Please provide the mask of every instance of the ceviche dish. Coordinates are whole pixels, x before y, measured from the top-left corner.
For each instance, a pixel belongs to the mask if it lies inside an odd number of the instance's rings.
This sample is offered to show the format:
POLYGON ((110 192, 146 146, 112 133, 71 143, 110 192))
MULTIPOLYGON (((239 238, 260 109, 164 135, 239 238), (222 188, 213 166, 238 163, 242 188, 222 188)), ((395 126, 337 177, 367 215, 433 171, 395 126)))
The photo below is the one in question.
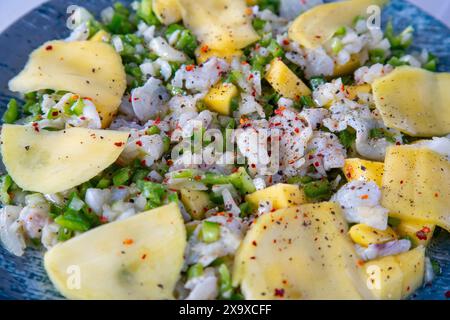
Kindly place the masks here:
POLYGON ((387 0, 351 0, 327 3, 317 0, 142 0, 127 4, 115 3, 96 16, 81 6, 68 7, 68 37, 47 42, 31 52, 25 67, 9 83, 9 89, 16 94, 5 109, 1 131, 1 155, 5 169, 0 178, 0 241, 9 254, 23 257, 31 247, 42 251, 45 270, 57 290, 68 299, 404 299, 439 276, 440 266, 428 255, 427 247, 438 232, 450 232, 450 73, 437 72, 438 58, 425 48, 420 53, 409 48, 414 40, 414 27, 398 30, 393 20, 381 21, 380 15, 387 0))

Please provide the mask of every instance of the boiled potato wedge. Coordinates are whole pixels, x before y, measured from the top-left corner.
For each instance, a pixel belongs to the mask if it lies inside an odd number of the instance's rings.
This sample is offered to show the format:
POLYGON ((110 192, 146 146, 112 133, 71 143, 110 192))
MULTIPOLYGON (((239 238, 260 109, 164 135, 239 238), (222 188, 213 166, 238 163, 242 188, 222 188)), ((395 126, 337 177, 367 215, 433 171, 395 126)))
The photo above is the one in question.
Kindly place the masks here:
POLYGON ((205 213, 211 206, 211 202, 209 198, 208 193, 204 191, 181 189, 180 194, 181 192, 181 200, 186 209, 193 219, 200 220, 204 218, 205 213))
POLYGON ((231 108, 233 98, 237 97, 239 94, 239 90, 234 84, 230 83, 226 83, 220 82, 209 90, 204 99, 205 103, 211 111, 216 112, 223 115, 230 115, 232 111, 231 108))
POLYGON ((156 16, 164 25, 168 25, 179 21, 182 19, 181 12, 177 0, 152 0, 152 9, 156 16))
POLYGON ((106 224, 55 246, 45 254, 44 260, 45 268, 52 282, 64 296, 70 299, 173 299, 173 291, 179 278, 184 261, 183 256, 186 244, 186 236, 184 224, 179 208, 175 203, 171 204, 136 215, 127 219, 106 224))
POLYGON ((210 48, 207 46, 201 46, 196 49, 195 53, 197 64, 201 64, 207 61, 209 58, 214 57, 220 58, 225 60, 229 63, 231 63, 233 59, 237 57, 238 58, 242 56, 243 52, 240 50, 230 49, 232 50, 214 50, 210 48))
POLYGON ((410 145, 408 146, 394 146, 389 148, 386 154, 382 187, 382 205, 390 210, 390 215, 401 220, 417 220, 428 223, 435 224, 450 232, 450 163, 445 157, 427 148, 410 145))
POLYGON ((320 5, 312 8, 299 16, 292 24, 288 33, 290 38, 300 44, 307 48, 313 49, 318 47, 330 40, 338 29, 343 26, 351 26, 355 16, 367 16, 367 8, 371 5, 383 5, 389 1, 386 0, 350 0, 320 5))
POLYGON ((1 133, 1 151, 4 164, 9 174, 17 185, 25 190, 49 194, 64 191, 91 179, 116 161, 126 144, 129 133, 125 132, 106 130, 95 130, 83 128, 70 128, 59 131, 48 131, 42 130, 38 132, 31 126, 9 125, 4 124, 1 133))
POLYGON ((393 256, 382 257, 365 263, 364 267, 367 275, 367 285, 378 299, 388 300, 397 300, 406 298, 422 285, 424 277, 425 257, 425 248, 421 246, 409 251, 393 256))
POLYGON ((307 204, 296 207, 292 207, 261 215, 253 224, 244 239, 236 255, 233 276, 234 285, 241 284, 241 290, 246 299, 372 299, 373 295, 366 286, 366 277, 362 268, 358 266, 358 260, 352 243, 347 236, 347 224, 344 219, 340 207, 334 203, 329 202, 316 204, 307 204))
POLYGON ((273 209, 280 209, 290 207, 297 206, 306 202, 306 196, 303 190, 297 185, 286 184, 278 183, 280 184, 273 185, 264 189, 256 191, 246 196, 246 200, 252 204, 257 207, 263 201, 271 201, 273 209))
POLYGON ((28 62, 23 71, 9 82, 10 91, 25 93, 46 89, 59 90, 72 92, 93 100, 101 117, 103 127, 107 127, 115 114, 116 114, 126 87, 126 76, 120 55, 108 44, 101 41, 77 41, 73 42, 59 41, 52 41, 46 43, 34 51, 31 55, 28 62))
POLYGON ((371 161, 358 158, 347 158, 345 162, 343 169, 344 174, 348 181, 358 180, 367 182, 372 181, 376 183, 380 188, 382 185, 382 180, 384 168, 384 163, 380 162, 371 161))
POLYGON ((298 78, 296 74, 286 66, 284 62, 279 59, 274 59, 271 63, 268 71, 265 77, 266 79, 276 91, 284 97, 297 100, 302 96, 307 96, 311 95, 311 91, 302 80, 298 78))
POLYGON ((376 80, 372 85, 375 104, 381 115, 386 126, 397 129, 412 136, 427 137, 445 135, 450 133, 450 114, 449 110, 450 98, 450 73, 434 73, 423 69, 404 66, 396 69, 392 72, 385 76, 376 80))
POLYGON ((184 24, 194 33, 203 45, 208 45, 209 48, 220 51, 233 50, 239 50, 258 40, 259 36, 253 28, 251 21, 251 16, 246 14, 246 4, 244 0, 217 0, 213 1, 207 0, 178 0, 180 6, 184 24))
POLYGON ((395 240, 398 238, 395 232, 392 228, 388 226, 385 230, 380 230, 364 224, 355 224, 350 228, 349 233, 351 239, 356 243, 364 247, 368 247, 369 245, 376 244, 380 244, 395 240))

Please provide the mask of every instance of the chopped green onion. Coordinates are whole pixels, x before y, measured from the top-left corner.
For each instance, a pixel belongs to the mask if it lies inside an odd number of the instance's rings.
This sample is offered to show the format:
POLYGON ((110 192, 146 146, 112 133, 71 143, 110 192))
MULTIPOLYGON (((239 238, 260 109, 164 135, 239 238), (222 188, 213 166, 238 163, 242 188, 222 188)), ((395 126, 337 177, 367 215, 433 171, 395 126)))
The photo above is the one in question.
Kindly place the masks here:
POLYGON ((328 180, 324 179, 315 181, 305 184, 303 187, 305 194, 308 198, 316 200, 324 200, 330 197, 331 195, 332 189, 331 191, 331 186, 328 180))
POLYGON ((158 126, 154 125, 153 125, 146 130, 146 135, 152 135, 159 134, 161 131, 158 126))
POLYGON ((253 28, 257 31, 262 31, 264 28, 266 24, 266 21, 263 20, 258 18, 254 18, 252 22, 253 28))
POLYGON ((372 63, 384 63, 386 54, 384 50, 379 48, 377 49, 373 49, 369 51, 369 56, 372 63))
POLYGON ((58 235, 57 237, 58 241, 66 241, 70 239, 74 236, 74 234, 73 230, 68 229, 63 227, 60 227, 58 231, 58 235))
POLYGON ((130 180, 132 173, 132 172, 131 168, 127 167, 124 167, 120 169, 112 176, 113 184, 116 186, 126 185, 126 183, 130 180))
POLYGON ((86 231, 90 229, 91 225, 84 215, 80 212, 76 212, 71 210, 67 210, 64 214, 59 216, 55 218, 55 222, 64 228, 75 231, 82 231, 82 232, 86 231))
POLYGON ((203 275, 204 270, 202 264, 201 266, 200 262, 189 267, 187 274, 188 280, 199 277, 202 275, 203 275))
POLYGON ((302 106, 310 107, 314 107, 315 105, 315 104, 311 96, 301 96, 300 101, 302 106))
POLYGON ((219 277, 219 288, 220 296, 227 299, 230 298, 233 291, 232 283, 231 278, 231 274, 226 264, 221 264, 218 269, 219 277))
POLYGON ((409 63, 405 61, 400 60, 398 57, 394 56, 388 60, 387 63, 395 67, 406 65, 409 65, 409 63))
POLYGON ((171 142, 169 137, 168 136, 164 136, 162 139, 163 143, 163 152, 165 153, 169 151, 170 149, 171 142))
POLYGON ((109 179, 105 177, 104 177, 100 179, 96 186, 96 188, 103 189, 108 188, 111 184, 111 179, 109 179))
POLYGON ((346 32, 346 27, 344 26, 340 26, 342 27, 338 28, 334 35, 337 36, 345 36, 347 31, 346 32))
POLYGON ((202 241, 206 243, 212 243, 218 241, 220 238, 220 224, 215 222, 207 221, 203 221, 199 235, 199 236, 201 240, 202 241))
POLYGON ((144 197, 148 199, 147 205, 147 209, 155 208, 161 205, 162 203, 163 197, 166 195, 167 191, 165 187, 161 184, 155 183, 150 181, 140 180, 136 182, 137 186, 141 191, 144 197))
POLYGON ((0 178, 0 199, 2 204, 5 205, 10 204, 11 200, 11 198, 8 192, 8 191, 12 185, 13 182, 11 177, 9 175, 5 175, 0 178))
POLYGON ((82 99, 78 99, 76 103, 71 107, 71 111, 76 115, 79 116, 83 114, 83 110, 85 106, 84 101, 82 99))
POLYGON ((4 123, 8 123, 9 124, 13 123, 18 119, 19 115, 19 109, 17 101, 15 99, 11 99, 7 105, 7 109, 3 115, 3 117, 2 119, 4 123))
POLYGON ((304 185, 305 184, 313 181, 313 178, 309 176, 295 176, 297 177, 292 177, 288 178, 287 182, 290 184, 304 185))
POLYGON ((276 57, 281 57, 284 55, 284 51, 282 47, 279 45, 275 39, 272 39, 267 49, 272 55, 273 57, 278 58, 276 57))
POLYGON ((332 40, 331 47, 334 54, 338 54, 343 48, 344 46, 342 42, 339 38, 333 38, 332 40))
POLYGON ((179 202, 179 198, 177 193, 176 192, 173 192, 169 193, 169 194, 167 198, 169 202, 174 202, 178 204, 179 202))
POLYGON ((132 177, 132 181, 135 183, 140 180, 142 180, 147 177, 150 171, 147 169, 137 169, 134 173, 132 177))

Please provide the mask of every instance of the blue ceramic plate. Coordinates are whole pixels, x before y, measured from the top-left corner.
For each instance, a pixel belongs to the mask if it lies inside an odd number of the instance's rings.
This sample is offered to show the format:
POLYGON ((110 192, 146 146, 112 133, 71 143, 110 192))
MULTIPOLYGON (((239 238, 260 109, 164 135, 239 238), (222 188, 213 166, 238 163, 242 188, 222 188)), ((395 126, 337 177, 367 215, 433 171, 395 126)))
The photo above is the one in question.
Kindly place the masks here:
MULTIPOLYGON (((53 0, 34 10, 22 18, 0 35, 0 100, 1 112, 13 94, 7 90, 7 82, 22 69, 30 52, 46 41, 67 36, 68 32, 64 25, 67 19, 66 8, 71 4, 79 4, 84 6, 92 12, 98 14, 104 8, 112 4, 113 0, 53 0)), ((20 258, 13 256, 0 247, 0 299, 58 299, 62 298, 53 287, 45 273, 42 263, 42 251, 28 249, 25 256, 20 258)), ((416 31, 413 50, 427 49, 439 57, 440 61, 439 67, 440 71, 450 71, 450 30, 445 26, 416 7, 402 0, 391 0, 391 4, 384 10, 383 19, 384 25, 391 16, 396 28, 401 29, 412 23, 416 31)), ((432 286, 421 288, 411 299, 445 299, 445 292, 450 290, 450 238, 447 232, 441 232, 434 240, 427 253, 440 263, 443 272, 435 280, 432 286)), ((132 2, 129 0, 122 0, 122 2, 132 2)))

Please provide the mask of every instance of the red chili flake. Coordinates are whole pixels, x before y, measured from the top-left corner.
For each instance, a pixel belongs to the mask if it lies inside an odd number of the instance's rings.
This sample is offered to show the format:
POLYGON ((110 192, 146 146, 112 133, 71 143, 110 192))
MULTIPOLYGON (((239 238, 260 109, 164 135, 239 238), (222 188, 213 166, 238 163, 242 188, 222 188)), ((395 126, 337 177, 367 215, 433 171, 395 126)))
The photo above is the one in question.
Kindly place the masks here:
POLYGON ((364 261, 360 259, 357 261, 357 265, 360 267, 362 267, 364 265, 364 261))
POLYGON ((108 222, 108 218, 104 216, 101 216, 100 218, 100 222, 104 223, 108 222))
POLYGON ((33 126, 35 131, 38 132, 40 131, 38 124, 38 123, 35 122, 31 125, 33 126))
POLYGON ((114 145, 118 147, 120 147, 124 145, 124 142, 115 142, 114 145))
POLYGON ((279 297, 284 297, 285 291, 285 290, 281 288, 282 289, 279 289, 275 288, 274 292, 274 296, 279 297))
POLYGON ((80 120, 84 120, 82 121, 86 120, 86 117, 85 116, 81 116, 80 119, 80 120))
POLYGON ((133 242, 133 239, 126 239, 124 240, 123 241, 124 246, 125 245, 129 245, 133 244, 134 240, 133 242))
POLYGON ((133 97, 129 96, 128 100, 131 104, 132 100, 132 98, 133 97))
POLYGON ((53 118, 54 117, 58 116, 59 112, 57 111, 53 111, 52 114, 53 118))
POLYGON ((48 51, 49 51, 53 50, 53 46, 52 45, 48 45, 45 49, 48 51))
POLYGON ((208 45, 204 45, 201 47, 201 51, 204 53, 206 53, 210 50, 209 49, 208 45))
POLYGON ((427 240, 427 234, 422 230, 420 230, 416 232, 416 237, 420 240, 427 240))
POLYGON ((405 182, 402 180, 401 179, 400 184, 403 184, 405 182))
POLYGON ((439 197, 439 193, 436 192, 434 195, 437 199, 439 197))
POLYGON ((290 41, 287 39, 283 39, 283 44, 287 46, 288 45, 290 44, 290 41))
POLYGON ((315 167, 319 167, 320 165, 320 163, 319 162, 315 162, 314 165, 315 167))
POLYGON ((366 200, 370 197, 366 194, 365 194, 360 197, 360 198, 364 200, 366 200))
POLYGON ((141 160, 141 164, 142 166, 146 166, 146 161, 145 160, 141 160))
POLYGON ((141 257, 142 260, 145 260, 147 256, 147 254, 143 254, 141 257))
POLYGON ((167 163, 170 167, 173 163, 174 162, 170 159, 169 160, 168 158, 167 163))
POLYGON ((252 163, 251 166, 252 168, 256 168, 256 164, 252 163))
POLYGON ((141 147, 143 146, 143 145, 142 141, 138 140, 137 142, 136 140, 136 145, 137 145, 141 147))
POLYGON ((199 181, 203 178, 199 175, 198 175, 194 177, 194 180, 199 181))
POLYGON ((430 228, 425 226, 425 227, 422 228, 422 231, 426 233, 430 233, 431 231, 431 229, 430 228))
POLYGON ((252 245, 255 246, 257 246, 257 242, 254 240, 253 242, 252 240, 252 245))
POLYGON ((141 99, 138 97, 133 98, 134 101, 139 101, 141 99))
POLYGON ((248 82, 249 81, 255 77, 253 76, 255 75, 251 74, 247 77, 248 82))
POLYGON ((195 66, 196 65, 187 65, 185 68, 185 70, 189 72, 194 70, 195 66))
POLYGON ((160 117, 157 117, 154 121, 154 125, 156 125, 160 124, 161 120, 160 117))
POLYGON ((278 115, 282 115, 282 113, 286 108, 282 106, 280 107, 273 112, 278 115))
POLYGON ((295 133, 299 134, 300 133, 300 129, 298 128, 296 128, 294 129, 295 133))

